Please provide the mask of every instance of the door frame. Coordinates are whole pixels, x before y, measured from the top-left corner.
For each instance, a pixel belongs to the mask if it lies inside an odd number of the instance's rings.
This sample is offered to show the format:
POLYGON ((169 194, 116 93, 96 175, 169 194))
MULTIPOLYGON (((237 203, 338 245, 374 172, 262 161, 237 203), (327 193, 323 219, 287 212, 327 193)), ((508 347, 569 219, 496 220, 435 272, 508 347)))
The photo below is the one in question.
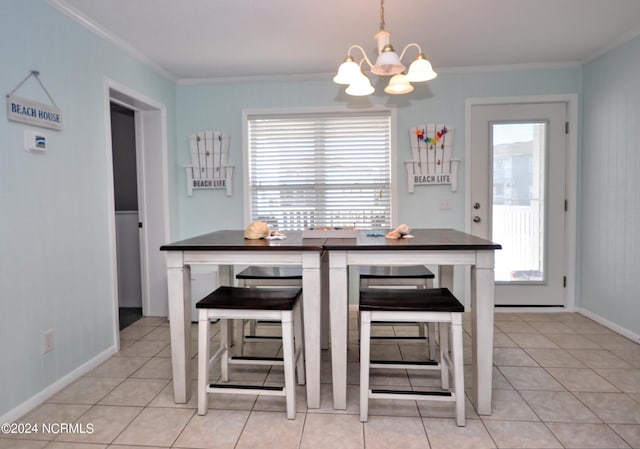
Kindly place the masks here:
MULTIPOLYGON (((504 97, 479 97, 467 98, 465 104, 465 168, 465 232, 471 232, 471 217, 472 213, 471 198, 471 173, 472 167, 468 166, 471 159, 471 110, 473 106, 485 105, 547 103, 566 103, 569 126, 567 138, 566 173, 566 197, 568 204, 566 215, 565 239, 567 246, 567 266, 566 307, 554 309, 559 311, 575 311, 577 276, 577 218, 578 196, 577 188, 578 172, 578 94, 557 94, 555 95, 516 96, 504 97)), ((552 311, 547 309, 519 307, 500 307, 501 311, 533 312, 552 311)), ((465 291, 470 291, 470 270, 467 269, 465 284, 465 291)))
POLYGON ((138 211, 142 227, 140 235, 141 280, 143 316, 167 316, 167 291, 165 258, 158 248, 169 240, 169 214, 167 128, 167 115, 165 106, 105 76, 103 85, 105 144, 107 175, 108 240, 111 268, 114 342, 116 351, 120 349, 118 307, 118 287, 114 189, 110 108, 111 101, 134 110, 137 167, 138 211))

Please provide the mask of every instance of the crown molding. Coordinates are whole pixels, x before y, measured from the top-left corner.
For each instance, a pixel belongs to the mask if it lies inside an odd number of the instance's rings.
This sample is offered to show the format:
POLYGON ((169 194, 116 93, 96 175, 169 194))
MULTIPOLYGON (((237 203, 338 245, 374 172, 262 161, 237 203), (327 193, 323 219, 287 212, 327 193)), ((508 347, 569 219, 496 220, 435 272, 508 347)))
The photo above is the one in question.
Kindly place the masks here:
POLYGON ((620 46, 634 39, 640 35, 640 26, 639 26, 626 32, 613 41, 609 44, 600 48, 589 55, 581 61, 583 64, 587 64, 602 56, 610 51, 615 49, 620 46))
POLYGON ((437 67, 438 74, 461 73, 504 72, 517 71, 542 70, 554 69, 573 68, 579 67, 583 64, 579 61, 565 61, 561 62, 531 63, 514 64, 492 65, 469 66, 449 67, 437 67))
MULTIPOLYGON (((267 82, 288 81, 330 80, 334 77, 335 73, 318 73, 314 74, 301 74, 285 75, 263 76, 250 76, 199 78, 184 78, 176 80, 178 85, 198 85, 240 83, 267 82)), ((581 61, 568 61, 564 62, 515 64, 472 66, 448 67, 437 67, 438 74, 463 73, 502 72, 516 71, 539 70, 571 68, 582 67, 581 61)))
POLYGON ((234 76, 203 78, 184 78, 176 80, 178 85, 193 85, 216 84, 242 83, 263 82, 294 81, 302 81, 325 80, 332 79, 335 74, 333 73, 315 73, 311 74, 272 75, 242 76, 234 76))
POLYGON ((125 41, 102 27, 63 0, 45 0, 45 2, 55 9, 61 12, 79 24, 108 42, 136 59, 156 72, 174 82, 177 81, 176 77, 153 61, 148 57, 125 41))

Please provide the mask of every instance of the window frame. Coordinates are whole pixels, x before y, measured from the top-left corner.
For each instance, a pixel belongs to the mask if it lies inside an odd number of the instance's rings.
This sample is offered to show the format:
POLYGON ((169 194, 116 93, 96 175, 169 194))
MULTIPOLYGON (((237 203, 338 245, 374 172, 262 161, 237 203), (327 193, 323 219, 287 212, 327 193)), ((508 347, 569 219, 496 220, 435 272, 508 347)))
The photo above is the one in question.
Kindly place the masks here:
POLYGON ((360 115, 371 113, 388 112, 390 120, 390 134, 389 138, 390 146, 390 215, 392 228, 397 227, 397 206, 398 202, 397 187, 398 169, 397 156, 397 112, 395 108, 384 106, 376 106, 361 110, 356 110, 344 107, 334 107, 324 108, 320 107, 298 108, 242 109, 242 145, 243 167, 243 221, 246 228, 251 222, 251 189, 249 183, 249 165, 250 157, 249 153, 248 124, 249 120, 257 116, 284 116, 312 114, 360 115))

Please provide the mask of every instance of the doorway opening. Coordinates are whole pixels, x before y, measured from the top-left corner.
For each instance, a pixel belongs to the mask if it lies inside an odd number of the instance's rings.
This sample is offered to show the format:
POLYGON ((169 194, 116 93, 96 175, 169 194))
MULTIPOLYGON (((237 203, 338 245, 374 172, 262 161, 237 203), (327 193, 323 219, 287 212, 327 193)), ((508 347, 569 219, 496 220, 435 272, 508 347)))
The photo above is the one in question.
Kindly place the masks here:
MULTIPOLYGON (((130 184, 129 190, 137 190, 137 212, 129 210, 135 206, 126 206, 124 212, 131 211, 128 218, 131 224, 126 227, 134 240, 137 232, 138 243, 128 243, 128 250, 138 250, 138 257, 131 256, 128 261, 139 260, 140 270, 137 278, 140 287, 141 307, 142 317, 168 317, 167 274, 165 256, 157 249, 169 240, 169 206, 167 160, 167 111, 164 105, 112 80, 104 78, 104 105, 106 152, 107 160, 113 162, 114 155, 111 113, 113 103, 124 116, 130 128, 133 114, 135 153, 131 149, 128 156, 135 158, 135 169, 129 164, 128 174, 124 176, 126 182, 130 184)), ((108 166, 108 181, 109 242, 111 266, 113 317, 113 335, 116 352, 120 347, 120 321, 126 321, 127 317, 120 318, 120 292, 119 279, 131 274, 119 267, 118 254, 118 240, 122 243, 122 237, 117 237, 117 215, 121 215, 116 207, 115 165, 111 162, 108 166)))
POLYGON ((137 154, 136 145, 135 114, 133 110, 111 101, 110 108, 114 196, 116 231, 116 241, 118 288, 119 329, 122 330, 142 317, 142 293, 140 247, 140 226, 138 200, 137 154))

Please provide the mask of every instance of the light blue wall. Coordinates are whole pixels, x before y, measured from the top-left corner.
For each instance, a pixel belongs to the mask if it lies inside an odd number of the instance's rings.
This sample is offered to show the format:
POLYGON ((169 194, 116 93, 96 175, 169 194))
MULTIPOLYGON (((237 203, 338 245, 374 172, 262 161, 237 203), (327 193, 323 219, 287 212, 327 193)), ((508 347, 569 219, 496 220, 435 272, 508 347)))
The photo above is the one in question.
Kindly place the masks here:
POLYGON ((583 116, 581 170, 581 192, 579 256, 579 305, 591 312, 635 333, 640 334, 640 305, 637 280, 640 272, 640 142, 640 37, 585 65, 583 72, 583 116))
MULTIPOLYGON (((4 112, 0 122, 0 370, 0 416, 9 411, 113 345, 113 310, 107 223, 110 217, 107 205, 108 191, 107 167, 111 162, 106 158, 103 82, 105 76, 168 107, 169 146, 173 147, 175 140, 175 84, 107 43, 40 0, 0 1, 0 84, 2 93, 7 94, 33 69, 40 71, 40 78, 62 111, 64 123, 63 131, 43 130, 50 140, 47 154, 28 153, 23 148, 23 133, 27 126, 8 121, 4 112), (56 340, 56 350, 41 356, 41 332, 54 328, 56 340)), ((49 102, 33 77, 15 94, 42 102, 49 102)))
MULTIPOLYGON (((198 86, 180 85, 177 92, 178 109, 176 159, 181 167, 189 163, 188 136, 194 132, 209 129, 227 131, 231 136, 231 162, 237 167, 233 182, 234 194, 228 198, 222 190, 196 191, 192 197, 187 197, 184 169, 178 174, 179 222, 181 238, 219 229, 243 227, 242 132, 242 110, 307 107, 361 107, 372 104, 391 104, 397 101, 398 133, 397 161, 399 222, 415 227, 449 227, 464 229, 464 160, 459 170, 459 190, 453 194, 448 186, 416 187, 414 194, 408 194, 404 163, 410 156, 409 128, 418 124, 432 122, 443 123, 456 130, 453 158, 464 159, 465 100, 470 97, 487 97, 578 93, 580 85, 580 67, 556 69, 495 72, 461 73, 443 73, 425 86, 416 85, 416 90, 409 97, 394 97, 384 94, 357 101, 343 93, 344 88, 333 83, 328 76, 326 80, 202 85, 198 86), (450 198, 451 210, 438 211, 438 201, 444 197, 450 198)), ((382 92, 382 86, 377 86, 377 92, 382 92)))
MULTIPOLYGON (((0 395, 0 416, 112 346, 112 280, 109 274, 107 164, 104 133, 103 80, 105 76, 167 106, 171 227, 172 239, 182 238, 217 229, 243 226, 241 123, 242 109, 345 106, 350 102, 330 80, 269 82, 197 86, 177 85, 108 44, 40 0, 0 1, 0 84, 6 94, 33 69, 39 70, 43 81, 64 113, 64 131, 46 131, 50 147, 46 154, 27 153, 22 149, 25 126, 0 119, 0 332, 2 369, 0 395), (232 135, 231 160, 236 166, 233 197, 226 197, 223 191, 197 191, 190 199, 186 194, 184 166, 189 162, 187 135, 202 129, 220 129, 232 135), (40 355, 41 332, 52 327, 56 333, 56 352, 40 355)), ((409 155, 408 129, 420 122, 442 122, 457 130, 453 156, 464 160, 464 112, 466 97, 482 97, 582 93, 582 78, 584 70, 584 131, 581 151, 580 280, 579 305, 639 334, 636 316, 640 315, 632 280, 640 268, 637 228, 640 210, 638 138, 640 59, 640 43, 637 39, 582 68, 470 73, 443 73, 426 87, 418 87, 410 98, 371 96, 372 103, 398 102, 398 167, 399 221, 417 227, 438 226, 464 229, 464 161, 461 165, 459 192, 451 193, 448 186, 416 188, 415 194, 407 194, 403 162, 409 155), (436 210, 441 197, 451 198, 452 210, 436 210)), ((47 98, 32 79, 17 94, 46 102, 47 98)))

